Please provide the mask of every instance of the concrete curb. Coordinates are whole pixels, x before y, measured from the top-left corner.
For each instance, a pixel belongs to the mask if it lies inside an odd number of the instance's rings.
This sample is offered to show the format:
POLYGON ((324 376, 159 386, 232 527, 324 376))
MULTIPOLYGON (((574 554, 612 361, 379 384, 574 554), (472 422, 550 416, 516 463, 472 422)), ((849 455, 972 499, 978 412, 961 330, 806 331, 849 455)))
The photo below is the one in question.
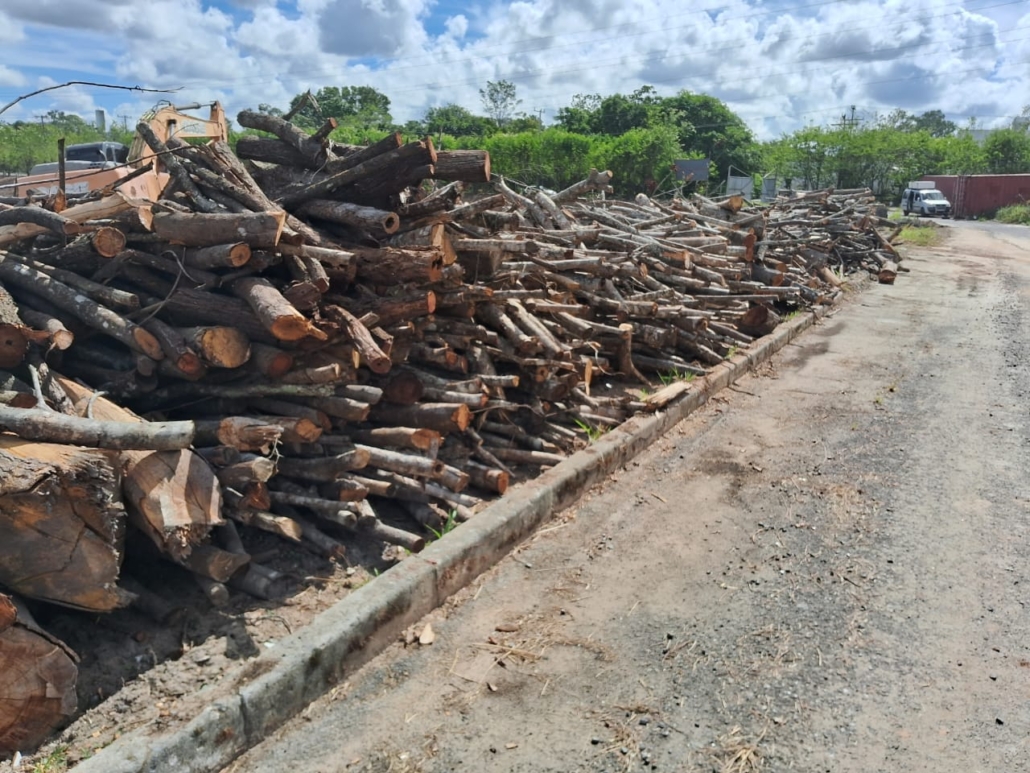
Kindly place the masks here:
MULTIPOLYGON (((632 418, 534 480, 521 486, 415 556, 411 556, 316 617, 313 622, 211 688, 211 702, 190 723, 164 734, 152 734, 144 727, 126 734, 73 769, 80 773, 216 773, 266 737, 398 638, 399 634, 507 555, 557 510, 571 504, 593 485, 640 453, 677 423, 705 404, 709 398, 764 362, 835 307, 826 307, 803 313, 714 368, 710 374, 691 383, 689 391, 656 414, 632 418)), ((856 290, 865 284, 860 275, 850 286, 856 290)))

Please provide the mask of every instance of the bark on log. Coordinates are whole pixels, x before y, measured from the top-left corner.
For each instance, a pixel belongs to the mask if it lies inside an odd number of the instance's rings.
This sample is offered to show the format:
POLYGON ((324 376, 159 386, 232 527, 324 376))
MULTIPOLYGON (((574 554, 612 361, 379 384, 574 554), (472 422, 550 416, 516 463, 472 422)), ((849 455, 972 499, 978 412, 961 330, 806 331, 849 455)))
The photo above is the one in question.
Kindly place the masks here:
POLYGON ((286 212, 281 211, 260 213, 163 213, 155 215, 153 223, 154 232, 162 240, 188 247, 204 247, 244 241, 254 249, 274 249, 278 244, 286 221, 286 212))
POLYGON ((354 248, 353 253, 355 257, 357 277, 385 286, 392 286, 409 283, 431 284, 442 280, 444 263, 442 253, 435 248, 415 249, 384 248, 354 248))
MULTIPOLYGON (((124 467, 123 494, 131 521, 153 540, 157 547, 174 558, 185 555, 206 536, 212 527, 222 522, 220 514, 221 498, 218 484, 210 467, 202 457, 187 450, 170 451, 124 451, 121 455, 124 467)), ((75 405, 77 413, 84 414, 89 405, 98 420, 113 422, 140 423, 139 417, 74 382, 62 377, 56 377, 57 382, 75 405)))
POLYGON ((491 173, 490 157, 488 152, 484 150, 455 150, 453 151, 438 151, 434 164, 434 178, 449 181, 460 181, 474 183, 485 183, 490 181, 491 173))
POLYGON ((40 206, 30 205, 32 206, 15 207, 10 209, 0 210, 0 226, 5 226, 23 224, 33 224, 41 227, 61 237, 74 235, 80 232, 80 226, 75 221, 40 206))
POLYGON ((362 469, 367 466, 369 459, 368 453, 357 448, 331 457, 311 459, 300 459, 284 458, 280 460, 280 472, 285 476, 316 482, 333 482, 340 474, 350 471, 362 469))
MULTIPOLYGON (((88 221, 112 217, 141 204, 120 193, 115 193, 97 200, 90 201, 68 208, 61 213, 64 218, 80 223, 84 223, 88 221)), ((0 248, 47 232, 46 228, 33 224, 23 224, 0 226, 0 248)))
POLYGON ((93 448, 103 448, 113 450, 172 450, 188 448, 192 444, 194 435, 194 425, 192 421, 172 422, 148 422, 126 423, 122 421, 104 421, 65 415, 42 409, 21 409, 0 405, 0 426, 26 440, 51 443, 63 443, 93 448))
POLYGON ((391 405, 374 406, 370 415, 372 421, 388 424, 394 426, 398 425, 435 430, 443 434, 464 432, 471 420, 471 412, 468 406, 464 404, 434 403, 421 403, 414 405, 391 405))
POLYGON ((268 280, 260 277, 238 279, 231 287, 234 294, 246 301, 263 325, 276 339, 284 341, 296 341, 309 336, 323 341, 327 337, 313 325, 310 320, 293 307, 268 280))
POLYGON ((203 269, 238 268, 244 265, 251 259, 251 246, 244 242, 233 243, 186 249, 182 258, 185 265, 203 269))
POLYGON ((330 305, 322 310, 329 320, 339 325, 361 356, 362 362, 373 372, 381 375, 387 373, 392 368, 392 361, 380 348, 367 328, 352 314, 340 306, 330 305))
POLYGON ((395 213, 350 203, 321 199, 316 199, 305 203, 296 210, 298 214, 373 232, 389 235, 397 231, 400 221, 395 213))
POLYGON ((295 151, 308 164, 318 168, 333 158, 328 151, 328 142, 314 138, 299 129, 291 123, 277 116, 250 110, 242 110, 237 117, 237 122, 242 126, 274 134, 283 142, 295 151))
POLYGON ((0 754, 26 753, 34 751, 56 727, 70 720, 76 711, 77 656, 64 644, 41 629, 24 608, 9 596, 0 593, 0 661, 4 666, 0 671, 0 754))
POLYGON ((87 325, 123 343, 130 348, 157 360, 163 359, 164 355, 159 343, 150 333, 107 308, 84 296, 72 288, 39 271, 11 260, 4 260, 5 254, 0 252, 0 278, 12 285, 22 286, 41 296, 59 308, 68 312, 87 325))
POLYGON ((276 424, 270 424, 252 417, 235 416, 214 420, 196 420, 196 443, 204 445, 219 444, 233 447, 242 451, 259 451, 265 454, 270 453, 272 448, 280 439, 284 429, 276 424))

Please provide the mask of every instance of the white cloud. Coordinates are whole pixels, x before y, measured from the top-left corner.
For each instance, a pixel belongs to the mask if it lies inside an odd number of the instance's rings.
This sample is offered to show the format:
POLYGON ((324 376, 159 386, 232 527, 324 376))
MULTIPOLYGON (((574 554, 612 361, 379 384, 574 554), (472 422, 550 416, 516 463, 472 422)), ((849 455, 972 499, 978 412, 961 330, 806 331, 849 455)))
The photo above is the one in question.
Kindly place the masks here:
MULTIPOLYGON (((830 122, 853 103, 867 117, 899 106, 914 112, 939 108, 958 120, 972 114, 1003 116, 1020 112, 1030 69, 1030 15, 1005 6, 981 12, 966 11, 957 0, 860 0, 804 6, 792 0, 724 0, 718 13, 704 12, 681 0, 489 0, 467 4, 454 16, 454 4, 423 0, 235 0, 223 11, 206 0, 4 0, 0 28, 8 69, 0 68, 0 102, 20 71, 30 82, 45 73, 58 80, 76 73, 49 71, 42 62, 80 68, 93 77, 160 87, 185 86, 175 102, 223 100, 230 114, 262 102, 284 106, 294 93, 326 85, 372 85, 390 97, 397 121, 420 117, 428 106, 452 101, 479 111, 479 91, 489 79, 515 81, 525 111, 545 110, 545 120, 578 93, 627 93, 646 83, 669 95, 683 88, 724 98, 763 138, 806 124, 830 122), (75 53, 55 57, 62 45, 75 53)), ((155 100, 145 95, 116 109, 139 111, 155 100)), ((121 96, 93 93, 92 98, 108 107, 126 101, 121 96)))

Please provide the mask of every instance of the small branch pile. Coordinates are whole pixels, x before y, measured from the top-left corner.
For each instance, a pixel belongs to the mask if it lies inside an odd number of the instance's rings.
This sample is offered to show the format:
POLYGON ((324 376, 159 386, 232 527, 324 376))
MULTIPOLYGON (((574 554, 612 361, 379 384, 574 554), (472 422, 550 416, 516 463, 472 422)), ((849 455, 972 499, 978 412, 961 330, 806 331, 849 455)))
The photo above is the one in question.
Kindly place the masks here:
POLYGON ((142 124, 137 129, 166 167, 170 182, 158 203, 131 201, 114 189, 56 211, 30 203, 0 209, 0 423, 0 569, 0 583, 21 596, 101 613, 133 602, 159 616, 167 605, 138 582, 119 577, 126 525, 147 537, 162 557, 193 573, 213 603, 225 602, 228 585, 261 598, 275 597, 278 573, 248 556, 236 526, 268 531, 327 557, 341 559, 353 534, 418 551, 426 530, 471 517, 483 501, 504 493, 514 473, 530 474, 584 445, 584 434, 617 425, 635 412, 658 410, 686 388, 676 383, 647 396, 611 385, 653 387, 660 381, 702 373, 777 325, 784 310, 833 300, 845 274, 857 269, 896 270, 894 249, 878 234, 869 191, 815 192, 760 212, 736 196, 720 201, 605 201, 612 175, 601 171, 561 192, 514 190, 501 180, 479 198, 462 199, 466 184, 490 182, 489 156, 481 151, 437 151, 429 139, 404 144, 398 134, 361 149, 327 141, 333 122, 309 136, 284 119, 244 111, 238 123, 272 135, 243 137, 235 153, 224 143, 166 146, 142 124))

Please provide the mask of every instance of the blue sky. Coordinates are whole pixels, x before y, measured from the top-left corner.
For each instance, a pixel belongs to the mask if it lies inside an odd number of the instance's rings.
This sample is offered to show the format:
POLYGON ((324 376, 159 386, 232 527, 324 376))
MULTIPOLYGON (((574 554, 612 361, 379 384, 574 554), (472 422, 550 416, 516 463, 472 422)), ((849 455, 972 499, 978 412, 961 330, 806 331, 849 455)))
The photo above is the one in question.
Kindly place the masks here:
MULTIPOLYGON (((284 106, 295 93, 326 85, 371 85, 390 96, 396 121, 420 117, 428 107, 453 101, 479 111, 479 91, 490 79, 516 82, 523 110, 549 118, 577 93, 627 93, 647 83, 668 94, 684 88, 723 97, 764 138, 808 124, 831 122, 852 104, 866 118, 900 107, 913 112, 939 108, 961 123, 973 115, 986 126, 1007 122, 1030 100, 1030 4, 1025 0, 536 0, 470 2, 421 0, 2 0, 0 14, 0 102, 50 84, 79 79, 180 90, 173 102, 222 100, 230 115, 261 102, 284 106)), ((54 108, 91 116, 100 107, 114 120, 132 122, 157 99, 153 96, 76 87, 33 98, 2 116, 8 120, 31 118, 54 108)))

